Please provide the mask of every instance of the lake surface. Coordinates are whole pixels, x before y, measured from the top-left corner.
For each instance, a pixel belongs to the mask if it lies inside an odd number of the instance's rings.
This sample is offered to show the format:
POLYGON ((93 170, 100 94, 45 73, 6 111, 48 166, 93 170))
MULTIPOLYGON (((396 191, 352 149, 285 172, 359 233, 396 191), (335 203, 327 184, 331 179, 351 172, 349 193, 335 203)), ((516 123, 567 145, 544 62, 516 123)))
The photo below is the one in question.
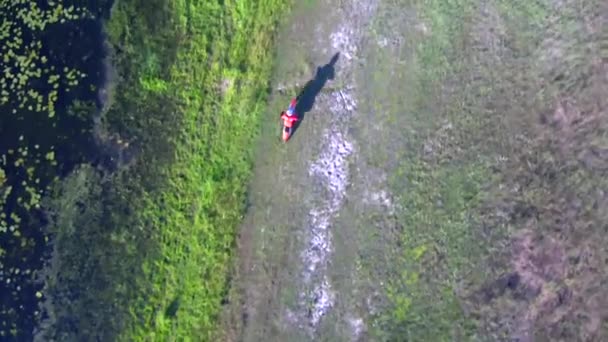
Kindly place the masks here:
MULTIPOLYGON (((79 164, 85 162, 95 162, 98 157, 97 148, 93 135, 93 118, 101 106, 96 90, 105 83, 103 37, 101 20, 108 15, 111 3, 107 1, 89 1, 87 7, 94 15, 86 19, 67 20, 47 25, 44 30, 33 30, 15 15, 30 3, 4 5, 0 10, 1 23, 9 23, 9 36, 1 35, 2 57, 0 61, 0 71, 6 71, 2 79, 5 101, 0 103, 0 177, 0 198, 2 206, 0 219, 0 340, 31 340, 34 327, 40 316, 39 302, 44 296, 43 285, 37 278, 51 250, 52 237, 44 230, 49 218, 41 206, 41 198, 48 196, 54 182, 59 181, 79 164), (18 63, 20 56, 31 56, 32 62, 26 65, 18 63), (55 102, 54 109, 43 108, 49 97, 55 102), (74 101, 82 101, 83 105, 74 108, 74 101), (15 79, 26 78, 20 87, 15 79)), ((43 10, 50 8, 46 1, 33 1, 43 10)))

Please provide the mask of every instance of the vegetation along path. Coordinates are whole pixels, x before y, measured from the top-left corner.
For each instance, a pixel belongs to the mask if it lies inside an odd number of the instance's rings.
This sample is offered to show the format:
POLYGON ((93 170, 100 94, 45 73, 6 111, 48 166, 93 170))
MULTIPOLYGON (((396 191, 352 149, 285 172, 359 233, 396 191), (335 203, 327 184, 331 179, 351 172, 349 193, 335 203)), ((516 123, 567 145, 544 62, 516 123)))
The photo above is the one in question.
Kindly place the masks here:
POLYGON ((34 0, 0 0, 0 113, 0 336, 1 341, 120 341, 215 340, 217 318, 227 286, 227 274, 235 232, 242 211, 245 188, 251 166, 251 145, 266 99, 268 81, 272 65, 271 45, 276 24, 286 7, 287 1, 234 1, 104 0, 83 2, 34 0))

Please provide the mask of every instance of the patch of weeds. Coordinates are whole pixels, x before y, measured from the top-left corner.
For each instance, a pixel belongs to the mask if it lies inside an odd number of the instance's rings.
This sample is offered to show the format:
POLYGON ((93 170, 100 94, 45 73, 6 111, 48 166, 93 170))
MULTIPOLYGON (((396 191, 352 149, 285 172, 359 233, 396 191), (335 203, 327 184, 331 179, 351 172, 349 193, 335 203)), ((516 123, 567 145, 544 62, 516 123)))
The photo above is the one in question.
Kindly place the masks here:
POLYGON ((379 318, 382 329, 389 339, 395 338, 406 341, 441 340, 452 340, 458 336, 462 337, 471 333, 470 324, 461 307, 458 292, 463 276, 471 271, 471 265, 484 251, 483 245, 471 227, 477 224, 474 217, 469 216, 469 212, 479 204, 481 187, 487 176, 485 164, 473 163, 463 166, 449 166, 439 167, 422 161, 413 165, 411 159, 402 171, 407 177, 407 195, 402 195, 403 212, 399 220, 404 228, 400 243, 402 250, 401 256, 394 269, 398 275, 389 282, 388 298, 392 303, 391 315, 379 318))

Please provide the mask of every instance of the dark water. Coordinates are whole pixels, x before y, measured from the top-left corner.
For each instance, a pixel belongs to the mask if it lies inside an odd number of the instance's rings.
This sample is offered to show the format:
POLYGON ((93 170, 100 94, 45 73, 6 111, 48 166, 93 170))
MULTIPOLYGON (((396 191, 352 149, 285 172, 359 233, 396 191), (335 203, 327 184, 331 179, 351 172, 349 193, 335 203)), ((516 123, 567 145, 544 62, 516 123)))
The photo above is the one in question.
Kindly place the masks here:
MULTIPOLYGON (((55 114, 52 118, 46 113, 19 107, 17 94, 9 93, 10 102, 0 106, 0 166, 4 171, 7 181, 0 189, 0 197, 9 185, 12 189, 1 210, 5 215, 6 226, 13 226, 0 234, 0 340, 28 341, 32 339, 32 331, 40 315, 38 306, 39 298, 43 294, 42 285, 36 279, 36 271, 41 269, 50 249, 49 241, 53 240, 45 232, 44 227, 47 222, 43 209, 35 207, 36 201, 31 201, 31 191, 41 196, 48 195, 49 188, 55 181, 68 174, 77 164, 97 159, 97 150, 92 134, 93 116, 99 109, 97 90, 104 82, 104 61, 103 38, 101 20, 107 17, 111 3, 107 1, 64 1, 64 6, 85 6, 93 13, 93 17, 49 25, 44 31, 31 31, 25 26, 21 26, 24 47, 31 42, 42 42, 39 54, 47 57, 46 67, 53 67, 61 73, 65 68, 83 71, 87 75, 80 79, 78 85, 70 88, 64 83, 59 83, 55 114), (71 106, 75 100, 82 101, 87 105, 75 110, 71 106)), ((43 95, 52 91, 53 87, 44 76, 38 79, 31 79, 25 89, 33 89, 43 95)), ((1 21, 13 20, 15 8, 10 11, 0 8, 1 21)), ((0 70, 11 67, 0 58, 0 70)), ((38 1, 40 8, 48 8, 47 1, 38 1)), ((19 53, 26 54, 25 50, 14 49, 19 53)))

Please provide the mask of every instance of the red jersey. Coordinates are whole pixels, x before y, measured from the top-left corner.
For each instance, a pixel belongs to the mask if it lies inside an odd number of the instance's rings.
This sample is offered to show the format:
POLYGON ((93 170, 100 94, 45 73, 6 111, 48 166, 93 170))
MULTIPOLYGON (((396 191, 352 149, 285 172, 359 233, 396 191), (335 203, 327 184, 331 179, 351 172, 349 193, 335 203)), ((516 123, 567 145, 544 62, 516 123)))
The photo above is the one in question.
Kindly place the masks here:
POLYGON ((298 119, 295 115, 291 116, 288 115, 284 112, 281 113, 281 118, 284 122, 287 127, 292 127, 293 125, 298 119))

